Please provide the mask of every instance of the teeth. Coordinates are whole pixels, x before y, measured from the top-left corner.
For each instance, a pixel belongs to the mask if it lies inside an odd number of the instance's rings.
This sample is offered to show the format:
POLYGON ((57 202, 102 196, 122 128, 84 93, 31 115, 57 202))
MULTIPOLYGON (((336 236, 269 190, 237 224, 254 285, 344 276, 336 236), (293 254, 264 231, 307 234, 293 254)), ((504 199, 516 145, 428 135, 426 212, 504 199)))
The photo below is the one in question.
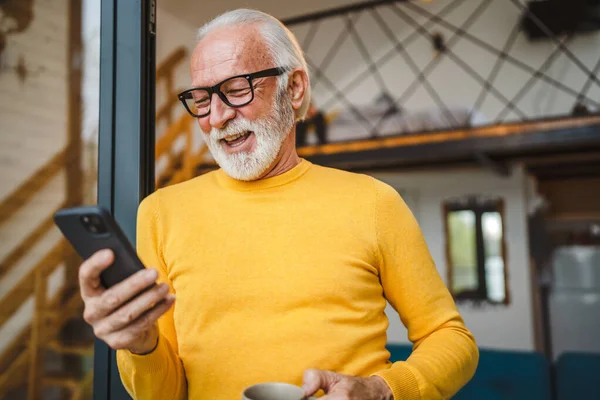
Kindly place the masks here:
POLYGON ((229 136, 225 138, 225 141, 230 142, 235 140, 245 135, 246 134, 236 134, 238 135, 229 136))

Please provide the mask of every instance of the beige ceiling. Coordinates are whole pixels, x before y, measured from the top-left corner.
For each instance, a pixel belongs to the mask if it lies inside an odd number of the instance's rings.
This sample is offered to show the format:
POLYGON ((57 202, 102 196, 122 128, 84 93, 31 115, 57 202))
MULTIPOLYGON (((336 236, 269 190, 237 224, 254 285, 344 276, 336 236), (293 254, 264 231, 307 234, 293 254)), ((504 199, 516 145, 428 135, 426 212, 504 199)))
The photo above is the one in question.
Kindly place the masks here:
POLYGON ((327 10, 333 8, 354 3, 361 2, 360 0, 259 0, 213 0, 209 1, 179 0, 159 0, 158 7, 194 26, 198 26, 209 19, 225 11, 237 8, 254 8, 271 14, 282 19, 298 16, 317 11, 327 10))

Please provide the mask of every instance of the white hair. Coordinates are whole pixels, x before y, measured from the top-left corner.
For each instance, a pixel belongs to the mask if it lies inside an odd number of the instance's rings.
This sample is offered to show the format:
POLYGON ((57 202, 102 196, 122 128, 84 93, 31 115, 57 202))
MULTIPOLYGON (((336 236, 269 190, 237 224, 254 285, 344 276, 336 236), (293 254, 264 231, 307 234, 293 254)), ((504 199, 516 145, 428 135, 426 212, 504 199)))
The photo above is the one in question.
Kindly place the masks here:
MULTIPOLYGON (((260 31, 274 63, 276 67, 283 67, 289 70, 296 68, 301 68, 308 74, 308 67, 302 51, 295 35, 276 18, 260 11, 249 9, 238 9, 226 12, 216 17, 204 25, 198 30, 196 38, 198 42, 203 39, 208 33, 218 28, 256 24, 260 24, 260 31)), ((311 90, 309 81, 301 107, 296 113, 296 118, 300 120, 304 119, 310 104, 311 90)), ((278 77, 278 88, 280 92, 285 92, 287 89, 289 74, 285 74, 278 77)))

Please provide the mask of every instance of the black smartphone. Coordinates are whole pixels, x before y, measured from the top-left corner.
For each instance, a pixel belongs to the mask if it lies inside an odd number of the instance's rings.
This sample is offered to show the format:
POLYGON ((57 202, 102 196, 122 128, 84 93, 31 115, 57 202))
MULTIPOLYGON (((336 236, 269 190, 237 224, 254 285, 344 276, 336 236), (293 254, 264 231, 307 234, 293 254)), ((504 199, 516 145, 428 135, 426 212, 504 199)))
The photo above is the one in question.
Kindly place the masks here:
POLYGON ((101 273, 101 282, 105 288, 109 288, 145 268, 134 248, 110 213, 101 207, 97 206, 86 206, 63 209, 56 212, 54 216, 55 223, 74 248, 81 258, 86 259, 101 249, 111 249, 114 253, 114 263, 101 273))

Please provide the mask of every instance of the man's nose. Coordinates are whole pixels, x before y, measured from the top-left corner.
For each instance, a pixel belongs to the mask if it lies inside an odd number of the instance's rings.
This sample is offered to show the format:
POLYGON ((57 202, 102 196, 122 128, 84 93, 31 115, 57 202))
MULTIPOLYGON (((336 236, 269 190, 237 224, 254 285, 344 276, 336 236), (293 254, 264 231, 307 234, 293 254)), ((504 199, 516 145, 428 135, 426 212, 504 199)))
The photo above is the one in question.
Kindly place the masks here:
POLYGON ((227 123, 231 119, 235 116, 235 110, 231 107, 224 103, 222 99, 217 95, 219 94, 213 93, 211 100, 211 108, 209 117, 210 117, 209 121, 211 126, 218 129, 222 129, 227 123))

